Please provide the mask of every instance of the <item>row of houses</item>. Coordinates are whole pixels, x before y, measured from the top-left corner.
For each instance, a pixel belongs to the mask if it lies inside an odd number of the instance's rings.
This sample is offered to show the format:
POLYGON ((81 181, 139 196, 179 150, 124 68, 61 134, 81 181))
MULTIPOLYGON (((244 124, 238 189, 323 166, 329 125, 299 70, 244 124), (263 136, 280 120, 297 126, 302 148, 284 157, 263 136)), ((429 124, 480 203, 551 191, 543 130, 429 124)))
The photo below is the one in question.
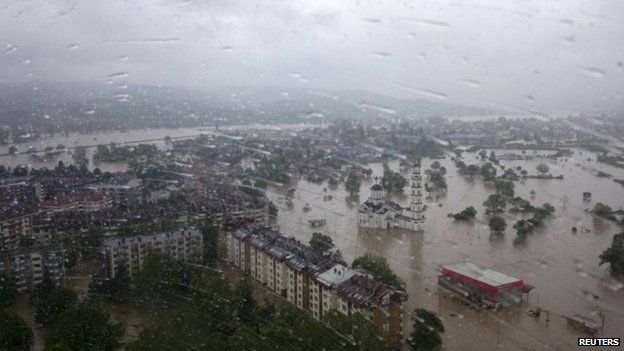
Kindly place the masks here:
POLYGON ((226 232, 226 248, 228 261, 280 296, 301 309, 310 312, 315 318, 320 319, 330 310, 336 310, 348 316, 358 312, 376 325, 391 345, 400 345, 403 331, 404 303, 407 299, 406 293, 399 287, 390 286, 374 279, 366 271, 349 268, 345 263, 333 259, 328 255, 322 255, 292 238, 288 238, 275 231, 256 225, 249 226, 226 232))

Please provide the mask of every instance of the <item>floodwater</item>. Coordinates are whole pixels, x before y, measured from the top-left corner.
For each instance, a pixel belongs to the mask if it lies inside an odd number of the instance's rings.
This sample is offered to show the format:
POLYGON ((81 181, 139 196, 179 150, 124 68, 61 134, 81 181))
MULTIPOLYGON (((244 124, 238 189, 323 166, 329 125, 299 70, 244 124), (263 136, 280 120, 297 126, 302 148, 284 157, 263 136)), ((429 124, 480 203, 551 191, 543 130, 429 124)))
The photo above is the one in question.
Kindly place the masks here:
POLYGON ((60 160, 66 164, 73 163, 72 158, 73 148, 80 146, 87 146, 87 156, 90 161, 88 166, 92 169, 96 167, 103 171, 116 172, 122 172, 127 170, 127 162, 108 162, 94 163, 92 158, 96 145, 125 144, 135 144, 144 143, 153 144, 162 149, 168 148, 163 138, 169 136, 173 139, 187 139, 194 138, 202 134, 208 135, 221 133, 226 134, 232 132, 265 130, 263 131, 282 130, 290 130, 294 131, 321 126, 310 124, 295 124, 273 125, 250 124, 246 125, 221 126, 218 131, 213 127, 173 128, 142 129, 123 131, 113 131, 90 133, 71 133, 66 136, 59 134, 45 136, 35 140, 14 144, 18 149, 18 153, 14 155, 8 155, 10 144, 0 146, 0 164, 10 167, 15 167, 21 165, 27 165, 37 168, 54 168, 60 160), (36 160, 29 154, 24 153, 32 146, 38 150, 40 156, 44 156, 42 152, 48 146, 55 148, 61 144, 70 149, 50 159, 36 160))
MULTIPOLYGON (((577 149, 568 159, 553 160, 539 157, 529 161, 500 161, 507 167, 521 166, 533 175, 539 162, 547 163, 553 175, 564 174, 564 180, 529 179, 516 183, 516 194, 538 205, 548 202, 556 207, 555 217, 546 221, 522 246, 513 246, 515 232, 511 227, 520 215, 504 214, 509 226, 504 236, 490 235, 482 202, 495 190, 478 179, 467 179, 459 175, 451 159, 439 160, 447 170, 448 192, 424 201, 427 206, 425 228, 422 234, 399 229, 382 230, 358 229, 356 218, 358 204, 368 197, 373 178, 362 182, 359 198, 349 200, 342 183, 336 186, 299 181, 289 186, 280 188, 270 187, 267 194, 279 208, 277 223, 283 233, 307 243, 313 231, 321 231, 331 236, 347 262, 369 251, 385 256, 394 270, 406 281, 409 297, 406 312, 422 307, 439 312, 445 321, 444 347, 449 350, 476 350, 491 349, 512 350, 573 349, 578 336, 587 336, 567 326, 562 316, 579 314, 592 318, 600 324, 599 311, 606 313, 603 337, 620 337, 624 336, 624 289, 621 281, 611 280, 605 266, 598 266, 600 253, 610 245, 612 237, 619 230, 613 223, 596 217, 586 211, 599 201, 619 210, 624 206, 624 188, 610 179, 597 177, 597 171, 609 173, 615 178, 624 179, 624 170, 595 162, 595 154, 577 149), (437 293, 437 271, 440 264, 469 261, 522 279, 537 287, 530 293, 529 303, 499 312, 475 311, 450 298, 439 297, 437 293), (475 221, 458 223, 447 217, 448 213, 457 212, 472 204, 479 212, 475 221), (550 323, 543 316, 535 320, 524 312, 535 305, 551 312, 550 323), (289 188, 296 188, 294 206, 290 207, 285 204, 285 195, 289 188), (325 218, 328 222, 324 227, 310 228, 307 219, 325 218), (592 201, 583 201, 581 194, 585 190, 593 193, 592 201), (324 201, 324 195, 333 195, 333 200, 324 201), (571 233, 572 226, 579 228, 578 233, 571 233), (310 212, 302 209, 307 203, 311 208, 310 212)), ((148 142, 165 148, 163 138, 168 135, 174 138, 192 137, 202 133, 210 134, 211 128, 182 128, 178 129, 154 129, 47 137, 17 146, 22 152, 31 144, 39 150, 60 144, 70 147, 114 143, 148 142)), ((0 163, 9 166, 28 163, 35 167, 54 167, 60 160, 71 162, 71 155, 64 153, 53 160, 41 163, 31 160, 29 155, 0 156, 0 163)), ((126 163, 103 163, 96 166, 106 171, 125 170, 126 163)), ((383 175, 382 163, 372 163, 373 177, 383 175)), ((394 194, 392 199, 404 205, 410 200, 404 194, 394 194)), ((475 154, 465 154, 464 161, 468 164, 478 162, 475 154)), ((306 126, 272 126, 267 128, 299 129, 306 126)), ((264 126, 234 127, 222 131, 259 128, 264 126)), ((400 169, 397 160, 389 163, 394 170, 400 169)), ((429 167, 431 160, 424 159, 423 171, 429 167)), ((9 147, 0 147, 0 154, 6 153, 9 147)), ((406 327, 411 324, 406 313, 406 327)), ((404 169, 404 176, 408 176, 409 169, 404 169)))
MULTIPOLYGON (((556 208, 555 216, 532 234, 524 245, 514 247, 515 230, 511 228, 520 215, 504 213, 508 226, 505 235, 490 235, 482 202, 495 190, 478 179, 467 179, 459 175, 450 157, 439 161, 447 170, 448 192, 424 201, 427 206, 424 234, 400 229, 361 229, 357 227, 357 205, 368 197, 373 178, 362 183, 359 199, 349 201, 343 183, 333 188, 326 184, 315 184, 302 180, 286 188, 269 188, 267 194, 279 208, 277 222, 282 233, 294 236, 302 242, 308 242, 313 231, 321 231, 331 236, 347 262, 369 251, 386 257, 394 270, 406 281, 409 297, 406 312, 423 307, 439 312, 448 328, 442 339, 447 350, 479 350, 490 349, 513 350, 572 349, 576 347, 577 337, 586 335, 568 326, 563 316, 583 315, 592 318, 600 325, 599 311, 605 312, 604 337, 624 337, 624 289, 622 283, 610 278, 606 266, 599 267, 599 254, 611 244, 613 234, 619 232, 617 226, 586 211, 599 201, 618 209, 624 207, 624 187, 607 178, 600 178, 595 175, 598 169, 611 174, 616 178, 624 179, 624 170, 594 162, 596 155, 576 149, 571 158, 556 160, 538 158, 528 161, 500 161, 505 166, 521 166, 531 174, 536 174, 535 166, 541 162, 548 163, 552 175, 564 174, 564 179, 529 179, 516 183, 516 194, 538 205, 548 202, 556 208), (439 265, 468 261, 523 279, 536 287, 529 295, 529 302, 500 312, 485 311, 478 312, 452 299, 437 296, 437 273, 439 265), (446 214, 460 211, 469 205, 479 210, 475 222, 455 222, 446 214), (536 305, 551 312, 548 324, 544 314, 536 320, 525 313, 536 305), (328 222, 324 227, 310 228, 307 219, 324 218, 328 222), (289 188, 297 189, 292 207, 286 204, 284 197, 289 188), (585 190, 593 193, 592 201, 583 201, 582 194, 585 190), (333 200, 324 202, 324 195, 333 195, 333 200), (302 209, 307 203, 312 209, 307 212, 302 209), (579 228, 578 233, 571 233, 573 225, 579 228)), ((374 177, 383 175, 382 164, 370 164, 374 177)), ((406 206, 409 199, 405 194, 393 195, 394 200, 406 206)), ((464 154, 466 164, 479 162, 474 154, 464 154)), ((396 160, 390 163, 391 169, 400 170, 396 160)), ((423 173, 432 161, 425 159, 423 163, 423 173)), ((406 314, 406 327, 411 324, 406 314)))

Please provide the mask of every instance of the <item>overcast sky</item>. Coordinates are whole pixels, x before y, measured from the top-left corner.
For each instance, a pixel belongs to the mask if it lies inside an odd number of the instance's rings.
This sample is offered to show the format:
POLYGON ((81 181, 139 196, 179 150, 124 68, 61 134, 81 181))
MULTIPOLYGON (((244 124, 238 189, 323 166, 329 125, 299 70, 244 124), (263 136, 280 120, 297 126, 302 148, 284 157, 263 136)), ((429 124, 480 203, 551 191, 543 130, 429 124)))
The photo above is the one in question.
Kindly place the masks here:
POLYGON ((479 106, 539 111, 566 110, 621 110, 624 104, 624 1, 579 0, 535 1, 474 0, 432 1, 262 0, 222 0, 196 1, 154 0, 30 1, 0 0, 0 81, 5 82, 36 80, 114 81, 204 89, 257 86, 342 90, 362 89, 394 96, 422 98, 479 106))

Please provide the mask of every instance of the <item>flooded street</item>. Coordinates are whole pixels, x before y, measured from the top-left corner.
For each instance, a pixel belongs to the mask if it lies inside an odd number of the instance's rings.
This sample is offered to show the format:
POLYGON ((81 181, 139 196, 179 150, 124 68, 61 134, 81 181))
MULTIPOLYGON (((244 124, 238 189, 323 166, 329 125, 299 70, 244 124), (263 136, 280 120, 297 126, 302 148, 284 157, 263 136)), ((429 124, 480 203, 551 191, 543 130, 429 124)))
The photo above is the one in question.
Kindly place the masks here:
MULTIPOLYGON (((542 162, 547 163, 553 176, 564 174, 564 179, 529 179, 516 183, 516 196, 521 196, 537 206, 549 201, 556 209, 555 215, 529 237, 525 244, 514 246, 515 231, 511 226, 523 215, 504 213, 508 225, 505 236, 491 235, 482 203, 495 190, 480 179, 467 179, 458 174, 455 165, 449 158, 439 161, 447 170, 448 191, 437 200, 424 200, 427 207, 424 234, 398 229, 382 230, 357 228, 357 205, 367 198, 374 178, 362 182, 359 199, 349 202, 342 183, 333 188, 328 185, 300 181, 291 187, 296 189, 292 208, 286 205, 284 197, 288 188, 271 188, 267 193, 280 209, 277 222, 282 233, 294 236, 303 242, 309 241, 312 232, 320 231, 331 236, 347 262, 369 251, 386 257, 394 270, 406 280, 409 297, 406 312, 422 306, 437 311, 443 318, 448 331, 444 334, 444 347, 449 350, 463 349, 476 350, 499 348, 503 350, 557 349, 564 350, 575 347, 577 337, 583 334, 567 326, 564 317, 579 314, 590 317, 600 325, 599 311, 606 312, 603 337, 618 336, 624 334, 624 290, 621 283, 610 278, 606 266, 599 267, 599 255, 611 242, 612 236, 619 231, 617 226, 586 211, 597 202, 602 202, 618 210, 624 205, 624 188, 610 179, 596 177, 597 169, 609 173, 615 178, 624 178, 624 170, 596 163, 591 153, 577 150, 567 161, 537 158, 529 161, 501 161, 502 165, 515 167, 520 165, 531 174, 536 174, 535 167, 542 162), (536 287, 529 295, 529 302, 499 313, 488 311, 477 312, 449 298, 440 298, 437 294, 437 270, 439 265, 467 261, 522 279, 536 287), (473 222, 455 222, 446 214, 460 211, 468 206, 474 206, 479 213, 473 222), (549 324, 544 316, 536 320, 524 313, 531 305, 550 311, 549 324), (327 225, 312 229, 306 220, 326 218, 327 225), (582 201, 582 191, 593 192, 593 201, 582 201), (332 194, 333 200, 323 201, 326 194, 332 194), (307 203, 312 209, 307 212, 302 209, 307 203), (579 228, 578 234, 571 231, 572 226, 579 228)), ((374 177, 383 175, 382 164, 370 164, 374 177)), ((464 154, 466 164, 478 163, 474 154, 464 154)), ((392 197, 404 206, 409 198, 403 194, 392 197)), ((428 169, 431 159, 423 161, 423 171, 428 169)), ((398 160, 389 164, 395 170, 399 169, 398 160)))

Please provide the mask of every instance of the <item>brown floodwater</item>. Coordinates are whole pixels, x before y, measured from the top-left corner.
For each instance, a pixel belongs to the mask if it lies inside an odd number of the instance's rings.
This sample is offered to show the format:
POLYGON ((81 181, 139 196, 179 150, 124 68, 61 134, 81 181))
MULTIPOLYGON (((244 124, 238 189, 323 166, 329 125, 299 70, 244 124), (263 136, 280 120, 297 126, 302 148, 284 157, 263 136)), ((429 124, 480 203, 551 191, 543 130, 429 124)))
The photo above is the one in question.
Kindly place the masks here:
MULTIPOLYGON (((450 157, 439 161, 447 170, 448 192, 423 200, 427 206, 424 232, 417 233, 399 229, 358 229, 356 219, 358 203, 367 199, 374 178, 362 182, 359 199, 349 200, 342 183, 333 188, 326 183, 316 184, 301 180, 288 187, 278 188, 272 187, 266 192, 279 208, 277 223, 282 233, 307 242, 315 230, 331 236, 347 262, 368 251, 385 256, 393 269, 406 281, 408 294, 407 311, 422 307, 437 311, 444 320, 447 330, 443 336, 444 347, 449 350, 481 350, 497 348, 503 350, 538 350, 545 349, 566 350, 576 347, 577 337, 586 335, 568 326, 563 316, 583 315, 592 318, 600 325, 599 310, 605 313, 604 331, 601 335, 607 337, 624 337, 624 290, 622 282, 611 279, 605 266, 599 266, 599 254, 611 244, 612 236, 619 231, 617 226, 586 211, 599 201, 619 210, 624 204, 624 188, 610 179, 595 176, 598 170, 612 174, 614 178, 624 179, 624 170, 594 162, 596 155, 576 149, 573 155, 565 159, 554 160, 538 157, 548 152, 537 152, 535 159, 527 161, 500 161, 505 166, 521 166, 531 174, 536 174, 535 166, 542 162, 548 164, 553 175, 563 174, 565 179, 530 179, 516 183, 516 194, 539 206, 547 201, 557 209, 554 217, 545 221, 545 225, 534 232, 523 245, 514 246, 515 231, 510 227, 523 215, 504 213, 508 226, 505 235, 490 235, 482 203, 495 189, 479 179, 467 179, 459 175, 450 157), (478 312, 450 298, 437 295, 437 273, 439 265, 468 261, 523 279, 536 287, 529 295, 529 302, 500 312, 484 311, 478 312), (478 210, 477 219, 467 222, 455 222, 446 214, 459 211, 472 205, 478 210), (536 305, 551 312, 548 324, 544 315, 536 319, 527 315, 526 311, 536 305), (306 220, 323 217, 328 222, 324 227, 311 228, 306 220), (285 194, 290 187, 296 189, 292 207, 286 204, 285 194), (585 190, 593 193, 592 201, 583 201, 582 194, 585 190), (332 195, 334 200, 324 201, 324 195, 332 195), (308 211, 302 209, 307 203, 312 208, 308 211), (573 225, 580 230, 576 233, 571 232, 573 225)), ((372 163, 373 177, 383 174, 382 163, 372 163)), ((391 198, 405 205, 409 198, 403 194, 394 194, 391 198)), ((478 162, 475 154, 465 154, 464 161, 468 164, 478 162)), ((390 162, 391 169, 399 170, 399 161, 390 162)), ((432 160, 424 159, 423 170, 427 169, 432 160)), ((410 324, 406 315, 406 325, 410 324)))

